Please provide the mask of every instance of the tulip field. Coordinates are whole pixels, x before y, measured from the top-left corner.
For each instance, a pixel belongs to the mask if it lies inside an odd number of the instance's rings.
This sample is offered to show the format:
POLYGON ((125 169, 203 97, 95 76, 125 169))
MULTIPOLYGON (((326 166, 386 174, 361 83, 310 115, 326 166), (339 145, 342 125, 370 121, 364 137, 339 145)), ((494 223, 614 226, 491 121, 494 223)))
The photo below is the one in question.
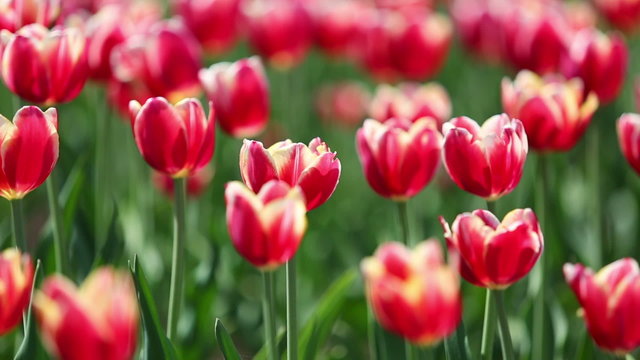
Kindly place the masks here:
POLYGON ((154 360, 257 359, 490 360, 634 359, 640 355, 640 141, 640 0, 0 0, 0 197, 0 278, 0 360, 154 360))

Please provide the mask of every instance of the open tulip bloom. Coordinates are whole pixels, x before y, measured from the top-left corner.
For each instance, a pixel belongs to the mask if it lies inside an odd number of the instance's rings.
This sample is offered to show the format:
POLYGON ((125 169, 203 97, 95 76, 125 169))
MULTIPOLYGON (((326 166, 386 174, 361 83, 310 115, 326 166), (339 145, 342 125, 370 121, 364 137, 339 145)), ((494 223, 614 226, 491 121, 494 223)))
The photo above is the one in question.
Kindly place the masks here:
POLYGON ((617 122, 617 131, 619 142, 619 144, 623 154, 628 162, 637 173, 640 174, 640 114, 628 113, 622 115, 617 122))
POLYGON ((14 248, 11 248, 0 252, 0 305, 0 336, 7 334, 17 326, 22 319, 23 314, 29 304, 34 279, 34 270, 31 258, 27 255, 14 248))

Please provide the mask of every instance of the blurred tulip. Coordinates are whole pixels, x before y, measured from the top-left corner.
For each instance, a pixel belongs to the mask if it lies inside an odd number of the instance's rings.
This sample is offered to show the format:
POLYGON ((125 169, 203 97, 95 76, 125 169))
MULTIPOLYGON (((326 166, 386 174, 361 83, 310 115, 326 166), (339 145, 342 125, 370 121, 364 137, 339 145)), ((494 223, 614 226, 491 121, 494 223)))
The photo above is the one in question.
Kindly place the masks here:
POLYGON ((294 67, 303 60, 312 41, 313 34, 310 18, 302 4, 297 0, 247 0, 243 9, 247 21, 249 41, 252 47, 273 66, 280 69, 288 69, 294 67))
POLYGON ((57 129, 58 122, 56 109, 51 108, 44 112, 34 106, 27 106, 20 109, 15 115, 12 122, 0 114, 0 146, 3 150, 0 154, 0 196, 9 200, 20 199, 41 185, 51 173, 58 159, 59 149, 59 141, 57 129))
POLYGON ((636 0, 595 0, 593 1, 600 13, 602 13, 611 24, 624 31, 631 32, 637 30, 640 25, 640 1, 636 0))
POLYGON ((582 81, 577 78, 566 80, 559 76, 550 76, 542 78, 526 69, 518 73, 513 82, 506 78, 502 82, 502 102, 504 110, 510 117, 520 119, 526 131, 528 141, 532 148, 542 151, 567 151, 574 147, 577 142, 585 132, 598 105, 597 96, 593 93, 589 93, 585 99, 582 81))
POLYGON ((636 110, 639 111, 640 111, 640 75, 638 78, 637 76, 634 82, 634 95, 636 110))
POLYGON ((243 181, 251 190, 257 193, 265 184, 271 180, 277 179, 285 182, 291 186, 300 186, 309 211, 325 203, 333 193, 339 181, 341 170, 341 164, 335 153, 319 138, 314 138, 308 146, 302 143, 294 143, 290 140, 280 141, 265 149, 261 142, 245 139, 240 154, 240 170, 243 181))
POLYGON ((366 88, 358 82, 352 81, 348 81, 324 86, 318 91, 316 98, 316 108, 322 120, 344 126, 346 128, 353 128, 360 124, 366 116, 367 108, 369 106, 370 94, 366 88))
POLYGON ((498 6, 491 6, 492 1, 464 0, 453 0, 450 9, 456 28, 461 40, 465 47, 476 55, 486 60, 493 62, 498 62, 504 60, 505 45, 506 37, 503 24, 504 14, 508 12, 511 8, 510 3, 506 2, 499 2, 498 6))
POLYGON ((225 198, 227 207, 226 220, 231 240, 238 253, 255 266, 265 271, 274 270, 291 259, 295 254, 301 241, 307 226, 305 202, 301 189, 297 186, 293 188, 283 181, 273 180, 264 184, 256 195, 243 184, 237 181, 227 183, 225 190, 225 198))
POLYGON ((359 129, 356 135, 357 150, 365 176, 370 186, 380 195, 396 201, 405 201, 419 193, 432 179, 439 165, 442 142, 442 138, 435 125, 427 119, 421 119, 413 123, 408 120, 394 118, 383 123, 370 119, 366 120, 363 127, 359 129))
POLYGON ((417 13, 421 13, 431 9, 434 7, 434 0, 374 0, 375 5, 380 9, 385 9, 397 11, 409 16, 413 15, 417 13))
POLYGON ((593 29, 580 31, 571 43, 568 55, 563 65, 563 74, 569 78, 579 76, 583 81, 587 92, 594 91, 602 104, 606 104, 614 100, 621 90, 626 76, 628 61, 628 49, 621 37, 616 34, 606 34, 593 29))
POLYGON ((144 84, 138 81, 128 82, 122 82, 115 79, 112 79, 107 82, 107 99, 113 107, 115 107, 120 113, 123 119, 129 118, 129 105, 130 101, 134 100, 140 103, 144 103, 149 99, 153 97, 144 84))
MULTIPOLYGON (((382 82, 389 82, 396 81, 400 76, 393 62, 393 55, 391 50, 392 34, 392 28, 396 22, 388 19, 392 17, 389 13, 373 11, 365 12, 361 15, 362 19, 357 40, 358 44, 356 49, 357 59, 366 70, 370 72, 375 79, 382 82)), ((401 16, 397 15, 392 18, 399 19, 400 22, 404 22, 401 16)))
POLYGON ((22 28, 14 34, 4 30, 0 33, 2 59, 1 70, 2 78, 9 89, 15 94, 28 101, 41 104, 66 103, 77 97, 84 85, 88 76, 85 48, 85 38, 79 30, 73 28, 49 30, 39 24, 32 24, 22 28))
POLYGON ((199 77, 209 99, 213 102, 220 126, 226 132, 235 137, 249 137, 257 135, 265 128, 269 119, 270 104, 269 97, 268 81, 259 57, 250 57, 233 63, 225 62, 217 63, 206 69, 200 70, 199 77))
POLYGON ((452 252, 453 262, 458 264, 459 270, 463 278, 474 285, 491 289, 505 289, 525 276, 533 267, 542 253, 544 245, 543 236, 535 213, 530 209, 515 209, 508 213, 501 222, 489 211, 479 209, 472 212, 458 215, 450 228, 444 218, 440 217, 448 246, 452 252))
POLYGON ((461 320, 462 308, 459 277, 454 269, 445 263, 438 240, 432 239, 419 244, 412 250, 397 242, 381 244, 373 257, 366 258, 360 263, 364 277, 367 297, 376 317, 385 329, 401 336, 418 345, 426 346, 435 344, 453 333, 461 320))
POLYGON ((374 97, 370 104, 369 110, 369 114, 372 118, 382 122, 392 118, 404 118, 414 121, 424 117, 428 117, 436 120, 439 128, 450 118, 452 109, 451 102, 447 92, 445 88, 436 82, 424 84, 414 83, 400 83, 395 87, 385 84, 379 85, 376 90, 374 97))
POLYGON ((528 143, 523 125, 519 120, 510 118, 505 114, 500 114, 492 117, 485 121, 481 127, 473 120, 467 117, 461 117, 455 118, 443 125, 444 140, 443 149, 443 160, 446 169, 452 179, 461 189, 491 201, 509 193, 517 186, 521 179, 528 150, 528 143))
POLYGON ((5 0, 0 2, 0 30, 5 29, 14 32, 26 25, 37 23, 47 27, 53 23, 60 12, 60 0, 5 0))
POLYGON ((366 12, 366 5, 358 1, 344 0, 335 0, 333 1, 320 1, 312 9, 313 27, 314 39, 318 46, 331 56, 338 56, 350 58, 354 56, 354 44, 357 39, 357 35, 359 30, 362 12, 366 12))
POLYGON ((624 258, 616 261, 606 266, 596 273, 580 264, 565 264, 563 268, 565 278, 575 294, 582 308, 581 313, 584 317, 587 329, 597 345, 607 351, 620 355, 628 354, 640 345, 640 313, 638 309, 640 305, 640 272, 637 262, 630 258, 624 258))
MULTIPOLYGON (((187 179, 187 194, 193 197, 198 197, 204 192, 211 181, 213 177, 213 172, 210 167, 205 167, 186 178, 187 179)), ((167 197, 173 197, 175 184, 172 177, 162 173, 154 171, 152 174, 152 180, 155 186, 164 193, 167 197)))
POLYGON ((30 301, 34 275, 33 263, 27 254, 21 254, 20 251, 14 248, 10 248, 0 252, 0 288, 2 291, 0 294, 0 303, 2 303, 2 307, 0 307, 0 336, 7 334, 21 322, 23 314, 28 306, 30 301))
POLYGON ((61 360, 84 360, 88 359, 125 360, 133 359, 135 353, 138 336, 138 306, 134 286, 128 273, 120 272, 108 267, 102 267, 92 272, 78 289, 70 280, 60 275, 53 275, 46 279, 41 290, 36 293, 34 303, 36 314, 44 344, 51 353, 61 360))
POLYGON ((151 167, 158 171, 176 178, 187 177, 193 174, 208 164, 213 155, 215 144, 215 112, 211 108, 208 120, 199 101, 193 98, 185 99, 172 106, 166 99, 157 97, 149 99, 143 106, 135 100, 130 102, 130 119, 135 140, 139 150, 144 158, 151 167))
POLYGON ((619 143, 623 154, 629 163, 638 174, 640 174, 640 114, 626 113, 619 118, 617 122, 617 131, 619 143))
POLYGON ((186 26, 200 43, 206 52, 213 54, 220 54, 230 49, 233 45, 236 39, 238 31, 240 16, 240 8, 241 0, 175 0, 175 10, 186 26))

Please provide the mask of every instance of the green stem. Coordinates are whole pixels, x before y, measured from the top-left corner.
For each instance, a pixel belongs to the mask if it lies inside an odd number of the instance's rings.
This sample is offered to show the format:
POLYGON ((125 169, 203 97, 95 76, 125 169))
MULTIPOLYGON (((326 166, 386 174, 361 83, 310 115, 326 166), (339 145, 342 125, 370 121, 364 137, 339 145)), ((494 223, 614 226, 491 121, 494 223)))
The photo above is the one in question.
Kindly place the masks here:
POLYGON ((601 213, 602 204, 600 200, 601 196, 600 181, 600 159, 601 155, 599 149, 599 127, 596 122, 590 129, 587 135, 587 168, 590 188, 589 193, 591 212, 589 219, 593 220, 591 222, 593 236, 591 246, 591 253, 596 255, 592 260, 592 266, 600 269, 604 254, 602 226, 602 211, 601 213))
POLYGON ((101 94, 96 88, 96 98, 95 107, 99 112, 96 117, 97 121, 95 139, 95 158, 94 201, 95 231, 96 251, 101 251, 106 243, 108 236, 109 221, 107 207, 108 203, 107 192, 107 188, 108 182, 107 177, 109 173, 106 168, 107 166, 107 147, 109 136, 109 128, 110 120, 109 107, 100 104, 107 104, 99 98, 101 94))
POLYGON ((635 360, 634 356, 630 353, 628 354, 626 354, 624 358, 626 359, 624 360, 635 360))
POLYGON ((28 253, 27 244, 25 239, 24 228, 23 209, 22 199, 17 199, 10 201, 11 208, 12 228, 14 243, 23 253, 28 253))
POLYGON ((268 360, 277 360, 275 336, 275 321, 273 307, 273 294, 272 290, 273 274, 270 272, 263 272, 263 289, 264 293, 263 300, 263 310, 265 334, 265 341, 267 349, 268 360))
POLYGON ((168 314, 167 337, 171 340, 175 339, 177 327, 184 289, 183 285, 184 271, 184 251, 186 236, 186 178, 176 178, 174 181, 174 233, 172 259, 171 281, 170 290, 168 314))
POLYGON ((298 356, 298 334, 296 288, 296 265, 295 256, 286 263, 286 291, 287 329, 287 344, 288 348, 287 357, 288 360, 297 360, 298 356))
POLYGON ((67 270, 69 265, 69 261, 66 244, 66 240, 63 235, 62 230, 62 222, 61 213, 58 201, 58 195, 57 190, 53 181, 53 175, 52 173, 46 181, 46 185, 47 191, 49 208, 53 232, 54 244, 54 250, 56 262, 56 272, 68 275, 67 270))
POLYGON ((398 201, 397 204, 400 224, 401 230, 402 240, 406 246, 410 245, 409 225, 408 216, 407 201, 398 201))
POLYGON ((493 344, 495 335, 496 321, 496 312, 495 305, 493 299, 493 294, 492 290, 488 289, 486 291, 485 310, 483 327, 481 349, 481 358, 485 360, 489 360, 493 359, 493 344))
MULTIPOLYGON (((533 270, 529 281, 537 282, 537 286, 533 308, 532 360, 543 360, 544 356, 544 298, 546 263, 546 256, 542 253, 537 265, 533 270)), ((538 154, 538 171, 540 175, 537 182, 536 197, 536 211, 540 227, 544 232, 546 221, 546 199, 549 188, 548 183, 547 156, 544 154, 538 154)))
POLYGON ((495 291, 491 290, 494 294, 495 301, 498 315, 498 320, 500 332, 500 337, 503 356, 503 360, 512 360, 515 358, 514 356, 512 343, 506 313, 504 302, 503 291, 495 291))
POLYGON ((368 334, 369 355, 369 359, 374 360, 378 360, 378 355, 376 337, 376 321, 372 311, 371 305, 367 300, 367 312, 368 334))
POLYGON ((417 356, 415 349, 411 343, 407 340, 405 340, 405 359, 408 360, 415 360, 417 359, 416 354, 417 356))
POLYGON ((486 200, 487 210, 497 216, 496 211, 496 200, 492 201, 486 200))

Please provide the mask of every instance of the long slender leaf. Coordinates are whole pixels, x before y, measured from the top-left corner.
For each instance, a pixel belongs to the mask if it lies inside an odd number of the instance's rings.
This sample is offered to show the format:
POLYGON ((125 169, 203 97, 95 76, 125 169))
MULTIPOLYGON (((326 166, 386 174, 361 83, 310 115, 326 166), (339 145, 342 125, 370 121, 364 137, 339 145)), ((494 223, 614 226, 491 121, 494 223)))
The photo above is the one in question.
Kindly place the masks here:
POLYGON ((471 359, 464 323, 460 321, 460 324, 454 333, 447 338, 444 343, 445 347, 445 351, 447 360, 467 360, 471 359))
POLYGON ((34 280, 31 292, 31 299, 28 310, 26 314, 25 331, 23 340, 13 360, 35 360, 44 358, 45 353, 36 331, 35 318, 32 310, 33 298, 36 286, 36 284, 40 282, 42 275, 40 261, 37 259, 34 275, 34 280))
POLYGON ((225 328, 221 320, 217 318, 215 324, 215 334, 217 342, 225 359, 226 360, 241 360, 240 356, 231 338, 225 328))

